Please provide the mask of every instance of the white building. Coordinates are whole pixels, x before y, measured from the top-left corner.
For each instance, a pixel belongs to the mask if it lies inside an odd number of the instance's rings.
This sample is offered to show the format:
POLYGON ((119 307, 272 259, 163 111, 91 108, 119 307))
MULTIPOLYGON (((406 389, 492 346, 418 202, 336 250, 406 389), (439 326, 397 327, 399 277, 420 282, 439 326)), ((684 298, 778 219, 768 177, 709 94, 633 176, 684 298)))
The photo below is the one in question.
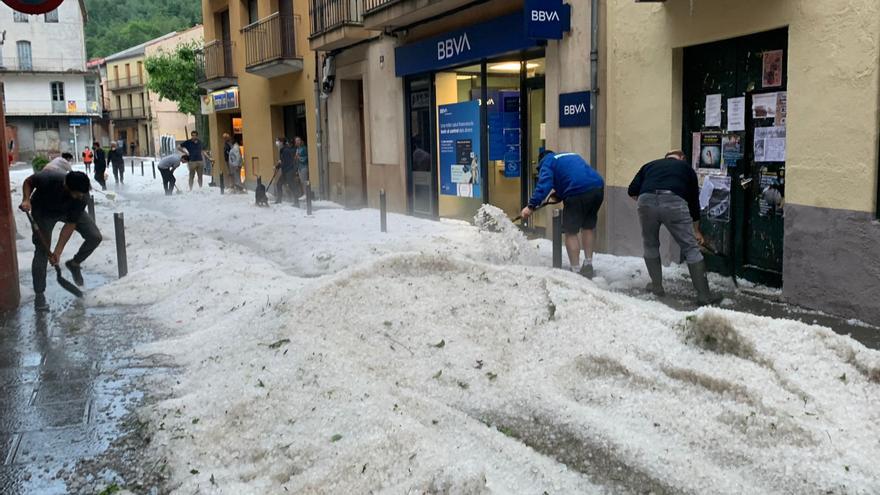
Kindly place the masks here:
POLYGON ((27 15, 15 11, 0 2, 0 82, 4 84, 8 139, 12 144, 13 160, 28 161, 36 155, 54 156, 68 150, 78 157, 82 148, 92 142, 91 120, 101 116, 98 75, 86 69, 84 26, 87 16, 83 0, 62 2, 55 11, 42 15, 27 15))

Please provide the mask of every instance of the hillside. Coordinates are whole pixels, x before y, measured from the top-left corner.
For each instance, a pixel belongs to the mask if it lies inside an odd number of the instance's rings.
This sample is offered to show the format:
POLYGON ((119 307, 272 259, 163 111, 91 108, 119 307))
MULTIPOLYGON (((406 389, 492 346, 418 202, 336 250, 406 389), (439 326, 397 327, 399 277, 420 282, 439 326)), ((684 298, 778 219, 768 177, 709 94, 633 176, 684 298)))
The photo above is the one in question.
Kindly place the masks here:
POLYGON ((193 0, 84 0, 90 17, 85 27, 87 53, 90 58, 103 57, 136 45, 170 32, 190 27, 201 22, 201 3, 193 0))

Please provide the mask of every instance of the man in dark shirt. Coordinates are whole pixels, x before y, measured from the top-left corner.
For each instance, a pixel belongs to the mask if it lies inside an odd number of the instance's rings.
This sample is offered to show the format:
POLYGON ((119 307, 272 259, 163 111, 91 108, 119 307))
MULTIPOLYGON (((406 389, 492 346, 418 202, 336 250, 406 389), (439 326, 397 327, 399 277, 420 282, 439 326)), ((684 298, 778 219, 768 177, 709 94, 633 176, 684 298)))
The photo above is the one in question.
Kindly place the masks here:
POLYGON ((111 164, 114 177, 116 183, 124 183, 124 173, 125 169, 124 156, 124 150, 120 147, 118 147, 116 142, 111 142, 110 150, 108 156, 108 158, 111 164))
POLYGON ((280 176, 276 184, 276 196, 275 203, 281 203, 283 195, 283 186, 287 186, 294 201, 298 202, 299 195, 297 190, 296 181, 297 158, 296 149, 289 139, 285 138, 280 153, 280 159, 275 169, 280 169, 280 176))
POLYGON ((195 177, 198 176, 198 184, 201 189, 203 184, 204 164, 203 151, 202 144, 199 138, 199 133, 192 130, 190 139, 182 143, 178 148, 179 152, 188 156, 188 162, 189 176, 188 183, 190 192, 192 190, 195 177))
POLYGON ((701 305, 717 303, 720 299, 713 296, 709 289, 705 263, 699 247, 704 241, 699 228, 700 214, 698 180, 693 168, 686 162, 684 153, 678 150, 668 152, 663 159, 652 161, 642 167, 636 175, 628 189, 628 195, 638 202, 638 211, 641 224, 645 261, 651 281, 648 289, 660 296, 665 294, 662 284, 662 266, 660 254, 660 225, 665 226, 680 247, 688 265, 694 287, 701 305))
POLYGON ((64 223, 54 251, 50 253, 46 251, 38 235, 34 232, 33 239, 35 250, 32 265, 33 286, 35 293, 35 308, 39 311, 47 311, 48 307, 45 297, 47 263, 51 262, 54 267, 58 264, 64 249, 74 230, 79 232, 84 241, 76 255, 64 265, 70 270, 76 285, 83 285, 84 282, 80 266, 94 251, 102 241, 101 233, 85 209, 91 187, 89 177, 83 172, 72 172, 65 174, 48 171, 29 176, 25 181, 23 187, 23 198, 19 208, 24 211, 32 213, 35 224, 46 242, 51 243, 52 233, 57 222, 64 223))
POLYGON ((107 158, 104 150, 101 146, 99 142, 95 141, 93 144, 94 156, 94 179, 102 186, 102 190, 106 190, 105 172, 107 163, 107 158))

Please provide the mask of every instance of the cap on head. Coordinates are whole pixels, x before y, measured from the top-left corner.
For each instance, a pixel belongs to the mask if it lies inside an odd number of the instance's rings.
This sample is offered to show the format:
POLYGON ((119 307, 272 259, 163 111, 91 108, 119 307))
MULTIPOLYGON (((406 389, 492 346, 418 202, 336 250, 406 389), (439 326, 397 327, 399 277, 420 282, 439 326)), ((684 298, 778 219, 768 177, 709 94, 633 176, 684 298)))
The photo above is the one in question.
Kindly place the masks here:
POLYGON ((679 160, 686 161, 686 156, 684 152, 680 149, 674 149, 667 152, 664 158, 674 158, 679 160))
POLYGON ((91 188, 90 178, 83 172, 74 171, 69 173, 65 177, 65 184, 69 190, 87 194, 91 188))

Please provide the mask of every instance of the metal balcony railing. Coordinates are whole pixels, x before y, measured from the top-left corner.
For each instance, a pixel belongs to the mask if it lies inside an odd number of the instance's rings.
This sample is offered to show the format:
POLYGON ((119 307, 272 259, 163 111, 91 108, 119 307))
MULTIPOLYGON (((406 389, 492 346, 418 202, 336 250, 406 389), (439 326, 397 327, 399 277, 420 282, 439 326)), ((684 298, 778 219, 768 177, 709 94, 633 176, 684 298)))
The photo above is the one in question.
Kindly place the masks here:
POLYGON ((12 98, 7 93, 5 102, 7 115, 76 115, 99 114, 101 110, 100 102, 83 100, 74 100, 54 101, 47 98, 43 99, 36 98, 32 99, 12 98))
POLYGON ((277 12, 245 27, 241 31, 245 41, 246 67, 251 67, 278 60, 298 59, 302 57, 297 53, 294 15, 282 15, 277 12))
POLYGON ((364 0, 365 8, 365 13, 371 13, 374 11, 379 10, 395 3, 397 3, 401 0, 364 0))
POLYGON ((314 36, 347 25, 361 25, 363 18, 363 0, 310 0, 311 35, 314 36))
POLYGON ((132 108, 123 108, 111 109, 108 113, 110 118, 115 120, 130 119, 139 119, 148 117, 146 110, 142 107, 134 107, 132 108))
POLYGON ((214 79, 227 78, 232 78, 236 77, 233 70, 232 57, 232 41, 216 40, 205 44, 198 57, 198 61, 200 68, 199 81, 202 82, 214 79))
POLYGON ((145 83, 144 78, 140 75, 133 75, 129 77, 121 77, 117 79, 108 80, 108 85, 109 89, 113 90, 128 89, 142 87, 145 83))
POLYGON ((19 71, 30 72, 85 72, 85 62, 83 59, 69 58, 37 58, 4 56, 0 58, 0 71, 9 72, 15 72, 19 71))

